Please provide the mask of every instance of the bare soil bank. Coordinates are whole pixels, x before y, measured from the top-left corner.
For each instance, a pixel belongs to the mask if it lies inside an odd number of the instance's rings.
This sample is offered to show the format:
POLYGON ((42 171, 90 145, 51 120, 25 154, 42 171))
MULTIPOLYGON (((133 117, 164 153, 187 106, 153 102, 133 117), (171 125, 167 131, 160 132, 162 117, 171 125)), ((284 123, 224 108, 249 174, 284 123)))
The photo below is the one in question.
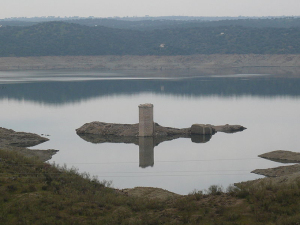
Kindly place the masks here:
POLYGON ((180 56, 109 56, 55 56, 33 57, 0 57, 0 71, 17 70, 39 70, 62 69, 91 69, 122 70, 127 69, 168 70, 183 69, 200 70, 212 68, 230 68, 253 67, 300 67, 300 55, 257 55, 253 54, 243 55, 236 54, 232 55, 218 54, 212 55, 202 55, 180 56))

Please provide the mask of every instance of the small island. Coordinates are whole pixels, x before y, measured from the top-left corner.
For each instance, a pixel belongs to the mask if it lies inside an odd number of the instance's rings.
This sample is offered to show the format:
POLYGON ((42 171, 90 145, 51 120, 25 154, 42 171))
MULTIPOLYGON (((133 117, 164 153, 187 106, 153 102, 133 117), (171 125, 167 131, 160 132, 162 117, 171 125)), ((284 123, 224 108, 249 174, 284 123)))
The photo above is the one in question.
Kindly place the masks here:
POLYGON ((194 124, 189 128, 181 128, 164 127, 153 121, 153 105, 149 103, 139 105, 139 123, 133 124, 122 124, 99 122, 96 121, 85 124, 76 130, 76 133, 85 140, 94 143, 102 143, 106 142, 121 143, 132 143, 139 144, 139 137, 152 137, 155 146, 164 141, 180 138, 191 138, 193 142, 201 143, 206 142, 217 132, 233 133, 245 130, 246 128, 240 125, 229 125, 229 124, 217 126, 206 124, 194 124))

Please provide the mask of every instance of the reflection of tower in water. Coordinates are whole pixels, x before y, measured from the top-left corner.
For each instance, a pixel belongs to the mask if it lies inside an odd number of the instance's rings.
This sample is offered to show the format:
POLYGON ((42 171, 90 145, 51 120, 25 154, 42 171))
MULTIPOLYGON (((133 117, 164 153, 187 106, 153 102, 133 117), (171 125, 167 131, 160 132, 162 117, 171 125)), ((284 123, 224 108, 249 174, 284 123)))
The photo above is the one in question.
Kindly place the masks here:
MULTIPOLYGON (((157 141, 157 139, 153 137, 139 137, 139 167, 144 168, 151 166, 152 168, 154 165, 154 153, 155 141, 157 141)), ((191 138, 192 142, 197 143, 205 143, 209 141, 211 139, 212 135, 192 135, 191 138)), ((156 142, 159 143, 161 142, 156 142)))
POLYGON ((139 137, 139 167, 144 168, 151 166, 152 168, 154 165, 154 141, 153 137, 139 137))

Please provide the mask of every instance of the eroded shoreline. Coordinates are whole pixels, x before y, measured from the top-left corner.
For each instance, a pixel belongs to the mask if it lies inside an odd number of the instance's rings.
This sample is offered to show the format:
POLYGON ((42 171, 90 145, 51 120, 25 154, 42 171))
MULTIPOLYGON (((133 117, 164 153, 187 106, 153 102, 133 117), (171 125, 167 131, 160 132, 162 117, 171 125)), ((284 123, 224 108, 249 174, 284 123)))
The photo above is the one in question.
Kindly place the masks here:
POLYGON ((180 69, 187 70, 200 70, 208 72, 212 69, 228 68, 269 67, 281 68, 284 72, 286 67, 290 69, 300 67, 300 55, 277 55, 239 54, 214 54, 210 55, 194 55, 184 56, 180 55, 176 56, 136 56, 132 55, 116 56, 112 55, 102 56, 53 56, 31 57, 0 57, 0 71, 25 70, 42 70, 65 69, 100 70, 98 69, 111 70, 176 70, 180 69))
POLYGON ((259 155, 259 157, 277 162, 285 163, 297 163, 293 165, 278 166, 280 167, 261 169, 257 169, 251 172, 257 174, 265 176, 264 178, 253 180, 238 183, 234 184, 238 187, 248 186, 247 187, 262 185, 270 185, 270 184, 274 185, 289 184, 294 183, 300 181, 300 153, 296 152, 289 151, 283 150, 278 150, 270 152, 259 155))
POLYGON ((22 154, 26 156, 27 157, 33 157, 37 158, 42 161, 47 161, 51 159, 53 155, 57 153, 59 151, 58 150, 51 149, 45 150, 34 149, 36 150, 28 149, 28 148, 39 144, 48 141, 49 139, 36 134, 25 132, 17 132, 13 130, 0 127, 0 149, 6 150, 9 151, 14 151, 22 154))

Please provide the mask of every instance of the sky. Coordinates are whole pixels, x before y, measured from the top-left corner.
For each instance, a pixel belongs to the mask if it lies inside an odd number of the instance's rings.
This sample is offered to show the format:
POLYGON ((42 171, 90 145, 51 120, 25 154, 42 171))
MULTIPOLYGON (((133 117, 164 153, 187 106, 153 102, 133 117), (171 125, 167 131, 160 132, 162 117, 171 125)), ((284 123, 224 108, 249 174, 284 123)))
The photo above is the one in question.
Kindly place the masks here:
POLYGON ((98 17, 132 17, 137 16, 137 17, 149 15, 150 16, 229 16, 233 17, 240 16, 300 16, 300 0, 171 0, 96 0, 0 0, 0 19, 15 17, 39 17, 43 16, 68 17, 72 16, 87 17, 91 16, 98 17))

